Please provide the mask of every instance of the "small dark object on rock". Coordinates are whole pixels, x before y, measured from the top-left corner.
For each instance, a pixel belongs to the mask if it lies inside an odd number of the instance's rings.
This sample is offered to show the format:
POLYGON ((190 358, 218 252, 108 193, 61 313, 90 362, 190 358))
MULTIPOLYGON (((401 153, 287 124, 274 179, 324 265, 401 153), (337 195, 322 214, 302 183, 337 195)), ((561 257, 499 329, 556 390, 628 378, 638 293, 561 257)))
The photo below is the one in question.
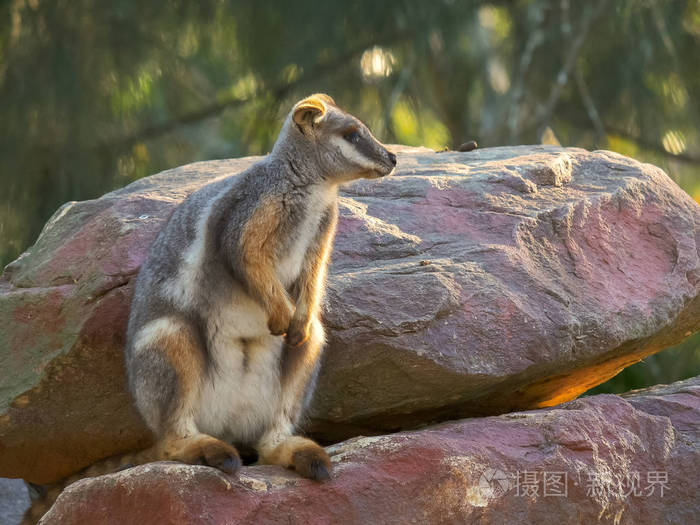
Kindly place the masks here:
POLYGON ((427 260, 421 260, 420 263, 421 266, 426 266, 431 264, 431 261, 427 260))
POLYGON ((449 152, 450 150, 448 146, 446 146, 439 150, 435 150, 436 153, 440 153, 449 152))
POLYGON ((477 149, 478 146, 476 141, 473 140, 462 144, 458 147, 458 151, 461 152, 468 152, 477 149))

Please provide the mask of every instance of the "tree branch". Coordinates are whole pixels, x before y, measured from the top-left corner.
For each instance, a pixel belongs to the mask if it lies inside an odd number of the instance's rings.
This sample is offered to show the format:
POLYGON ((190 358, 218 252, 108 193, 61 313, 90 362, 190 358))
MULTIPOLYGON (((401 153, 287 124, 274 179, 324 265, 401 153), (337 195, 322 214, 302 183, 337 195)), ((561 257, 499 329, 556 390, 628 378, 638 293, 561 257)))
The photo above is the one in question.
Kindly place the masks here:
POLYGON ((549 96, 537 120, 539 128, 543 128, 549 125, 553 112, 558 102, 563 89, 567 83, 583 44, 588 34, 591 24, 599 15, 610 0, 600 0, 593 10, 589 11, 587 15, 582 22, 577 35, 574 40, 565 59, 563 66, 556 79, 549 96))
POLYGON ((601 146, 605 146, 607 143, 607 136, 605 128, 586 84, 580 67, 575 67, 575 77, 579 93, 583 102, 585 108, 597 135, 601 146))
POLYGON ((510 143, 515 142, 521 131, 521 122, 520 117, 522 100, 524 96, 524 90, 525 76, 532 60, 535 50, 541 45, 544 40, 544 33, 543 26, 545 18, 545 13, 549 6, 546 4, 542 5, 536 4, 531 8, 536 9, 535 13, 536 25, 531 32, 524 47, 519 63, 518 71, 513 88, 511 98, 507 121, 510 134, 510 143))
MULTIPOLYGON (((172 131, 180 126, 195 123, 215 116, 227 109, 238 107, 250 102, 262 94, 262 90, 252 95, 241 97, 231 96, 193 111, 179 115, 165 122, 149 125, 128 135, 115 139, 103 141, 101 146, 108 145, 121 149, 127 149, 140 142, 154 138, 172 131)), ((277 99, 282 98, 295 88, 303 84, 312 78, 317 79, 345 66, 358 55, 373 45, 385 45, 410 38, 414 35, 412 30, 402 30, 384 38, 365 43, 350 50, 343 55, 314 66, 294 81, 274 87, 268 91, 277 99)))

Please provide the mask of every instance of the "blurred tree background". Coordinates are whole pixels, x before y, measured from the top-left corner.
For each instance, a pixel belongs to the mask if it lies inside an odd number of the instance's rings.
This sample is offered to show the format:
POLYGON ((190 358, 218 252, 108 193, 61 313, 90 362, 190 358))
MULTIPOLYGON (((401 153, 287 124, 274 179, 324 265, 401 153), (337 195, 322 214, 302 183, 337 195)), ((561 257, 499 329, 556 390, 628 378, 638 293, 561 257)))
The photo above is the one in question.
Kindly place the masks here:
MULTIPOLYGON (((348 3, 274 0, 263 2, 220 0, 141 2, 130 0, 6 0, 0 3, 0 178, 0 264, 6 265, 35 240, 47 218, 65 201, 91 199, 146 175, 196 160, 267 153, 274 141, 282 118, 293 102, 310 92, 327 91, 344 107, 365 119, 380 140, 435 148, 454 147, 473 138, 482 146, 560 141, 562 145, 613 150, 660 166, 695 199, 700 201, 700 0, 642 0, 396 1, 356 0, 348 3)), ((598 391, 616 391, 700 374, 700 338, 694 336, 678 347, 627 369, 598 391)))

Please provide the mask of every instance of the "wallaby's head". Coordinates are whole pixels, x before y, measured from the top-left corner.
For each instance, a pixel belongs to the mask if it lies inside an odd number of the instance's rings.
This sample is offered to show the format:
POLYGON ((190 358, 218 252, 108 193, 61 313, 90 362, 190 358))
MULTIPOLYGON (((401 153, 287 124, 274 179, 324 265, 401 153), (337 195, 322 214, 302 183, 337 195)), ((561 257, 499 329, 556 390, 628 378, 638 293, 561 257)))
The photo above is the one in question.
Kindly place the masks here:
POLYGON ((396 164, 396 156, 374 137, 368 128, 360 120, 337 107, 332 98, 324 94, 314 94, 295 104, 286 122, 286 139, 294 141, 296 151, 303 151, 308 158, 318 169, 319 175, 328 181, 343 182, 359 178, 374 178, 386 176, 392 172, 396 164))

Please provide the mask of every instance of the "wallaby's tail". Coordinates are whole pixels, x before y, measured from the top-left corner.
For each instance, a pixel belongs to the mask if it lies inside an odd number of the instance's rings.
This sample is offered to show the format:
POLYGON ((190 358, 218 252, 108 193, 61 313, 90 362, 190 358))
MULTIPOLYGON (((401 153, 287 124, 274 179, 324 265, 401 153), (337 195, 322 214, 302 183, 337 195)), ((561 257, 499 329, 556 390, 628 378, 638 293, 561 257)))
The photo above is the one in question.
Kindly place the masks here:
POLYGON ((57 483, 39 488, 39 497, 33 501, 30 507, 26 512, 20 525, 35 525, 50 508, 64 489, 69 485, 79 480, 89 477, 94 477, 115 472, 138 465, 157 460, 158 455, 154 446, 138 452, 111 457, 93 464, 81 471, 64 479, 57 483))

